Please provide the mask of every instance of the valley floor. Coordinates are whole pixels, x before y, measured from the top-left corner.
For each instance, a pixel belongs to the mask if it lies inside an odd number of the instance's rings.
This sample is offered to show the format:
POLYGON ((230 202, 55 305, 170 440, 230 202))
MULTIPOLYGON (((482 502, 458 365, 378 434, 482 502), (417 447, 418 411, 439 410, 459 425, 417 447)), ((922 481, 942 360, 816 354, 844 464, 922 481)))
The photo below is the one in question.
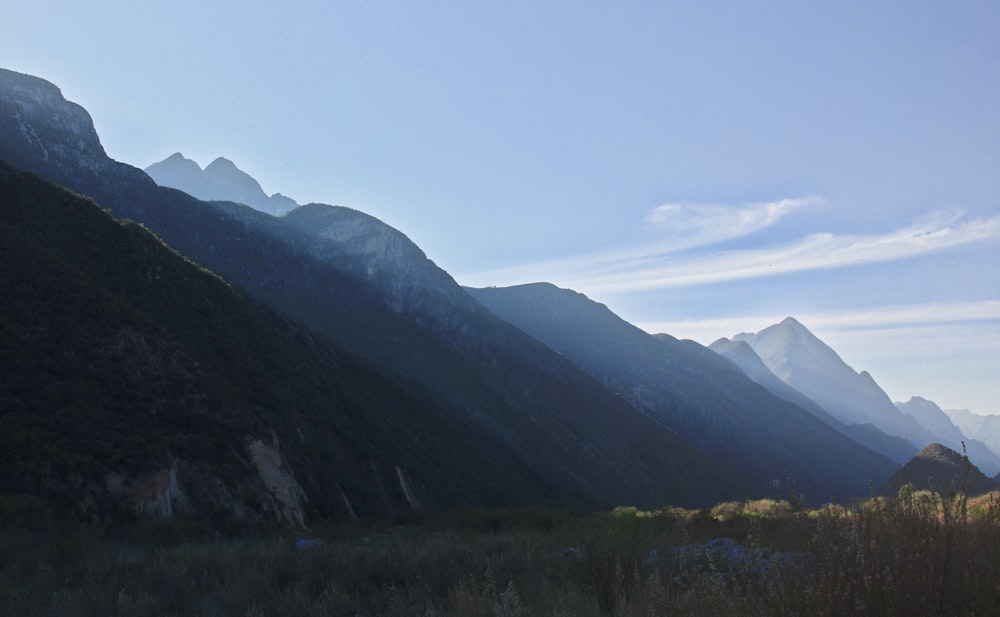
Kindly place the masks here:
POLYGON ((145 525, 114 531, 55 523, 31 499, 0 498, 0 615, 152 616, 361 615, 463 616, 568 615, 831 615, 1000 615, 1000 495, 972 499, 904 490, 897 499, 876 498, 847 507, 831 505, 810 512, 776 500, 721 504, 710 510, 640 512, 625 508, 602 514, 576 515, 546 510, 472 511, 439 514, 405 521, 317 525, 308 533, 224 540, 189 522, 145 525))

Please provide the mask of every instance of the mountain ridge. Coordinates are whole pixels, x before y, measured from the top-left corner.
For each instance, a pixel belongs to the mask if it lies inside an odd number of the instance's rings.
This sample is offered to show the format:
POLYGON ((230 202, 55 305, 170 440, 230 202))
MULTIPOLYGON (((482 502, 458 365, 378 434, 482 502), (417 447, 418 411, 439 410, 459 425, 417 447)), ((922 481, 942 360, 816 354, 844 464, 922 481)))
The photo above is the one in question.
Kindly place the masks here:
POLYGON ((848 425, 871 424, 887 435, 901 437, 911 442, 913 454, 918 450, 918 445, 934 442, 934 437, 912 418, 900 412, 867 371, 856 372, 837 353, 794 318, 789 317, 779 323, 768 327, 757 333, 739 333, 732 338, 747 342, 771 371, 790 386, 814 401, 840 421, 848 425))
POLYGON ((681 341, 666 335, 652 336, 616 316, 608 308, 575 291, 561 289, 547 282, 500 288, 469 289, 472 294, 495 313, 531 334, 637 405, 649 415, 683 435, 699 448, 753 474, 761 490, 792 477, 811 496, 847 498, 864 494, 870 481, 880 482, 896 469, 891 461, 841 435, 794 404, 775 397, 718 354, 692 341, 681 341))
POLYGON ((248 205, 260 211, 277 216, 282 215, 300 205, 294 200, 278 193, 267 195, 257 180, 237 167, 233 161, 223 157, 216 158, 203 169, 195 161, 185 158, 179 151, 161 161, 150 165, 143 170, 159 185, 181 190, 203 201, 231 201, 248 205))
MULTIPOLYGON (((142 170, 109 161, 101 148, 83 152, 72 160, 89 157, 115 173, 85 173, 73 167, 70 158, 54 162, 16 132, 0 144, 0 158, 92 198, 118 216, 139 221, 184 256, 217 273, 235 287, 321 338, 373 364, 410 392, 415 392, 497 446, 498 464, 532 471, 532 486, 549 486, 548 499, 595 507, 629 504, 652 508, 670 503, 702 506, 746 494, 747 481, 652 421, 557 354, 486 310, 425 256, 412 261, 413 272, 381 272, 383 254, 366 250, 365 233, 356 245, 319 235, 243 205, 227 202, 202 202, 181 191, 157 186, 142 170)), ((36 134, 56 142, 61 134, 50 126, 59 113, 58 107, 24 119, 36 134)), ((333 212, 375 225, 370 218, 328 205, 304 211, 333 212)), ((401 247, 412 245, 401 233, 379 223, 376 233, 398 239, 401 247)), ((33 79, 0 71, 0 91, 7 95, 6 82, 33 79)), ((413 485, 447 482, 448 475, 414 477, 413 485)), ((8 118, 11 103, 0 104, 0 118, 8 118)), ((92 134, 93 126, 87 115, 87 126, 78 130, 92 134)), ((509 503, 525 503, 523 496, 509 503)))
POLYGON ((913 396, 906 402, 896 402, 895 405, 904 413, 911 416, 927 430, 934 435, 938 442, 956 451, 964 451, 972 462, 987 475, 992 476, 1000 472, 1000 458, 984 443, 964 433, 938 405, 933 402, 918 396, 913 396))

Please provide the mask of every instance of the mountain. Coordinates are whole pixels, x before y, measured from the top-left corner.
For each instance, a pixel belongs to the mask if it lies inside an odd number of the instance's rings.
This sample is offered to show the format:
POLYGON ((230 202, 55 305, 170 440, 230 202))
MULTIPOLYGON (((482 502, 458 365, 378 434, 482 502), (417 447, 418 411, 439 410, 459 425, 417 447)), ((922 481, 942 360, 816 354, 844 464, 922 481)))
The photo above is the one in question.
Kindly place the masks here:
POLYGON ((955 451, 938 443, 932 443, 923 448, 908 462, 895 473, 879 490, 880 494, 894 496, 904 484, 911 484, 917 489, 930 489, 946 492, 966 489, 969 495, 977 495, 997 490, 997 483, 984 475, 981 471, 969 462, 967 458, 955 451))
POLYGON ((794 479, 800 489, 813 499, 846 498, 865 494, 869 481, 881 482, 895 470, 893 462, 843 436, 796 405, 776 397, 750 379, 728 361, 701 345, 667 336, 655 337, 620 319, 606 307, 576 292, 541 283, 502 288, 469 289, 470 293, 491 310, 554 349, 664 425, 670 427, 706 453, 751 475, 762 492, 776 480, 794 479))
POLYGON ((752 380, 763 386, 773 394, 808 411, 831 426, 841 424, 831 416, 816 403, 778 378, 763 362, 750 345, 744 341, 721 338, 711 344, 708 348, 732 362, 752 380))
POLYGON ((92 519, 117 520, 137 514, 159 518, 181 513, 203 518, 219 529, 240 529, 275 523, 302 526, 312 519, 394 515, 418 507, 451 507, 543 501, 566 493, 545 481, 498 438, 482 430, 459 410, 433 404, 422 392, 414 392, 234 290, 221 279, 177 254, 141 226, 116 221, 90 201, 0 163, 0 236, 5 250, 0 255, 0 363, 4 377, 0 385, 0 492, 40 493, 61 508, 92 519))
MULTIPOLYGON (((0 142, 0 159, 92 198, 116 216, 139 222, 180 253, 224 278, 239 291, 266 305, 320 339, 377 367, 408 392, 415 392, 421 403, 415 408, 463 429, 449 462, 451 468, 478 468, 460 455, 463 449, 482 445, 495 466, 524 471, 510 475, 524 480, 524 491, 507 491, 483 475, 483 504, 535 504, 540 486, 546 502, 591 507, 628 504, 649 508, 669 504, 700 506, 747 495, 747 481, 650 419, 549 348, 493 315, 473 299, 401 233, 368 216, 349 209, 313 204, 278 218, 232 202, 202 202, 179 190, 157 186, 143 171, 107 159, 86 112, 62 100, 57 87, 32 77, 0 70, 0 128, 11 127, 0 142), (69 134, 86 137, 68 144, 59 142, 69 134), (35 100, 38 96, 48 101, 43 110, 35 100)), ((446 467, 420 473, 405 467, 412 484, 431 487, 457 486, 446 467)), ((439 448, 440 440, 425 440, 415 431, 405 448, 439 448)), ((391 427, 401 424, 396 418, 375 416, 371 421, 391 427)), ((452 432, 442 428, 441 438, 451 443, 452 432)))
POLYGON ((900 411, 912 417, 922 426, 934 436, 937 442, 957 451, 964 451, 972 462, 985 473, 992 476, 1000 471, 1000 457, 993 453, 986 444, 974 438, 964 435, 943 410, 933 402, 914 395, 908 402, 896 402, 895 404, 900 411))
POLYGON ((201 200, 208 201, 229 201, 245 204, 263 212, 278 216, 296 208, 299 204, 292 199, 278 193, 268 196, 257 181, 253 177, 241 170, 230 160, 219 157, 202 170, 198 164, 179 153, 175 153, 166 159, 148 166, 145 171, 158 185, 179 189, 201 200))
POLYGON ((902 437, 913 445, 913 453, 919 445, 925 445, 934 441, 934 437, 913 419, 899 411, 888 396, 867 372, 858 373, 843 361, 835 351, 816 337, 804 326, 792 317, 788 318, 757 333, 740 333, 732 338, 749 344, 768 368, 784 382, 814 401, 838 420, 848 425, 861 425, 870 424, 880 431, 890 436, 902 437))
POLYGON ((857 442, 898 462, 905 462, 914 452, 914 446, 904 438, 887 435, 870 424, 846 424, 834 417, 814 401, 787 384, 775 375, 764 363, 749 344, 744 341, 720 338, 708 347, 732 362, 750 378, 766 388, 774 395, 797 405, 836 430, 857 442))
POLYGON ((964 409, 962 410, 945 410, 945 412, 953 422, 967 438, 974 439, 982 442, 995 454, 1000 455, 1000 415, 980 415, 964 409))

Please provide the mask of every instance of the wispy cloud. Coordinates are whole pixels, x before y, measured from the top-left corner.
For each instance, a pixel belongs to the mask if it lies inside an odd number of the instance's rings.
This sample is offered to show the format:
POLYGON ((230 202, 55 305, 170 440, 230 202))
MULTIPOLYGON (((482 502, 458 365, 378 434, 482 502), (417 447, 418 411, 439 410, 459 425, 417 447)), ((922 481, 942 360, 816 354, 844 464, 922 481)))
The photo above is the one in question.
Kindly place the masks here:
POLYGON ((581 272, 574 282, 587 290, 610 292, 635 291, 731 281, 795 272, 898 260, 1000 236, 1000 217, 963 221, 959 212, 938 212, 920 219, 909 226, 880 235, 838 235, 827 233, 812 234, 796 241, 775 247, 683 256, 632 269, 622 269, 615 273, 594 276, 581 272))
POLYGON ((750 235, 773 225, 792 212, 807 206, 824 202, 819 195, 734 206, 685 202, 669 203, 658 206, 646 215, 644 222, 659 239, 655 242, 641 246, 571 256, 458 276, 462 283, 470 285, 508 285, 541 280, 559 282, 584 276, 591 277, 603 275, 615 276, 619 273, 651 266, 670 256, 686 251, 750 235))
MULTIPOLYGON (((464 277, 463 282, 472 279, 468 284, 504 285, 545 280, 591 294, 623 293, 727 282, 775 275, 904 259, 988 239, 1000 238, 1000 217, 966 220, 961 211, 939 211, 923 217, 904 227, 882 234, 837 235, 830 233, 815 233, 780 245, 751 249, 724 251, 696 250, 664 252, 662 245, 526 265, 464 277)), ((776 206, 773 214, 760 213, 762 220, 749 222, 743 229, 762 228, 782 210, 799 206, 776 206)), ((701 227, 689 221, 691 227, 701 227)))
POLYGON ((809 197, 750 204, 736 207, 716 204, 706 204, 683 202, 663 204, 654 209, 645 219, 646 223, 654 227, 670 240, 670 247, 673 252, 690 248, 704 246, 735 238, 746 236, 771 226, 787 215, 803 207, 823 202, 820 197, 809 197))

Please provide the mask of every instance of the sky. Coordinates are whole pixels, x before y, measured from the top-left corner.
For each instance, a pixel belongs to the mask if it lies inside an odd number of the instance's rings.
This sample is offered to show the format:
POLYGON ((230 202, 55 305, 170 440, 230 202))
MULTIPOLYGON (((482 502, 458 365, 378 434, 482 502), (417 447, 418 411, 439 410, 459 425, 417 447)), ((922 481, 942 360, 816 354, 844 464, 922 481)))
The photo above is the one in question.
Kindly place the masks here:
POLYGON ((1000 2, 956 2, 598 2, 587 0, 538 2, 220 1, 131 2, 6 2, 0 10, 0 66, 46 78, 90 112, 109 156, 143 168, 178 151, 204 166, 223 155, 259 180, 267 193, 358 208, 402 230, 463 285, 482 286, 547 281, 585 293, 642 328, 703 342, 765 327, 793 314, 857 370, 868 370, 895 401, 920 395, 945 407, 1000 414, 1000 2))

